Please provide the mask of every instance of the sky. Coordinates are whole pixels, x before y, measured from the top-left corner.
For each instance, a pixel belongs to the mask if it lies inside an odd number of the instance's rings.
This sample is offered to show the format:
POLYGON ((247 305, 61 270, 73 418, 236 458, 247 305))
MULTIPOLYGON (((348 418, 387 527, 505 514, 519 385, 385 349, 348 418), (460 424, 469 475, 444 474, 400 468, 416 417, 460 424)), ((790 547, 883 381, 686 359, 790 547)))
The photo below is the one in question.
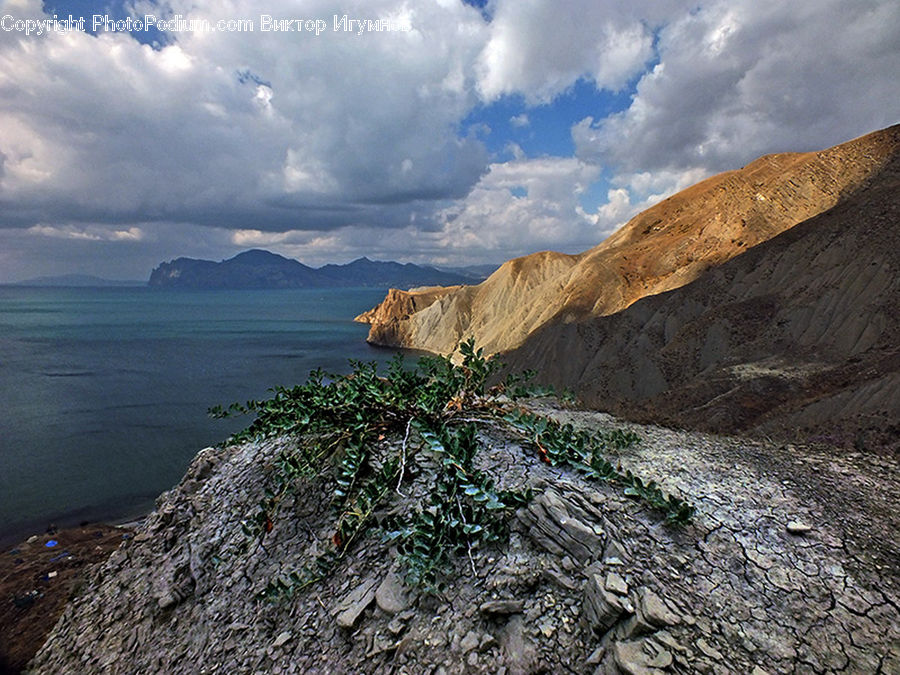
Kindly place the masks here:
POLYGON ((278 0, 0 0, 0 284, 43 275, 79 273, 118 279, 145 279, 158 263, 182 256, 220 260, 250 248, 263 248, 315 265, 369 258, 451 266, 491 263, 546 249, 575 253, 596 245, 637 212, 713 173, 740 167, 764 153, 825 148, 900 121, 900 3, 895 0, 607 0, 278 0))

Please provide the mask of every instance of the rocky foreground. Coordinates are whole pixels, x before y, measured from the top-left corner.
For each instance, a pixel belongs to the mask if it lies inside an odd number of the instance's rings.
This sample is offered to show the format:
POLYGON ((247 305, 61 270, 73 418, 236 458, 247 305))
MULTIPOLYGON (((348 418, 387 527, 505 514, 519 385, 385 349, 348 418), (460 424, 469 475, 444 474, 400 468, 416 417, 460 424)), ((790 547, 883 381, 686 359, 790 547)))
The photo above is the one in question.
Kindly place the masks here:
MULTIPOLYGON (((362 672, 435 673, 763 673, 900 672, 900 502, 896 490, 900 471, 892 459, 859 453, 836 455, 828 450, 630 425, 644 440, 616 459, 625 467, 695 504, 697 512, 690 526, 667 526, 659 514, 624 496, 619 488, 541 463, 534 447, 489 424, 480 436, 486 447, 477 460, 502 488, 533 487, 534 499, 515 516, 508 542, 458 558, 442 593, 426 596, 405 586, 392 548, 372 534, 325 579, 280 602, 258 601, 255 596, 272 578, 314 557, 332 519, 318 481, 312 479, 285 508, 295 517, 279 520, 263 540, 248 542, 240 523, 262 496, 273 460, 289 440, 206 449, 198 455, 181 484, 159 498, 157 509, 105 564, 95 569, 77 599, 71 603, 29 668, 35 673, 362 672)), ((596 428, 618 423, 605 414, 567 410, 546 402, 528 405, 557 419, 596 428)), ((430 487, 427 463, 395 499, 390 510, 403 510, 430 487)))

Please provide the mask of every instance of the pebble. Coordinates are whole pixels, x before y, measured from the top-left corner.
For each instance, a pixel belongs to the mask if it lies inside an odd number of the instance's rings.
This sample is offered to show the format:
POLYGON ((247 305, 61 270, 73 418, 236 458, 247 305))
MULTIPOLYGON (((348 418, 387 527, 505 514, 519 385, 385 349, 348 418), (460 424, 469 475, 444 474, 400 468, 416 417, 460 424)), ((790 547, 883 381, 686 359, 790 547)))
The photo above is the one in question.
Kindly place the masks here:
POLYGON ((724 657, 719 651, 707 642, 704 638, 699 638, 696 642, 697 647, 707 656, 715 660, 721 661, 724 657))
POLYGON ((524 604, 521 600, 503 599, 501 600, 494 600, 485 602, 480 605, 479 609, 482 613, 490 615, 505 615, 523 613, 524 604))
POLYGON ((459 644, 460 649, 464 652, 469 652, 479 647, 480 640, 477 634, 473 631, 469 631, 462 639, 459 644))
POLYGON ((280 633, 272 644, 272 647, 277 648, 281 647, 290 640, 292 636, 290 632, 284 632, 280 633))
POLYGON ((812 530, 812 527, 800 521, 791 521, 787 524, 786 528, 789 533, 795 535, 802 535, 807 533, 812 530))

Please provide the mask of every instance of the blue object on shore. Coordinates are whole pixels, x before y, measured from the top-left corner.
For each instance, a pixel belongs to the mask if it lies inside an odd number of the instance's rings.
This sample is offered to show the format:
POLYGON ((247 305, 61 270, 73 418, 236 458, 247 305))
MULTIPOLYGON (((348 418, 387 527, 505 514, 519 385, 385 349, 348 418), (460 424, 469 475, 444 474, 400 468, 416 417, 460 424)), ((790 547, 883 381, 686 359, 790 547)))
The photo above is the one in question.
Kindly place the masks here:
POLYGON ((58 543, 56 540, 48 540, 50 541, 46 542, 45 546, 49 548, 55 547, 58 543))

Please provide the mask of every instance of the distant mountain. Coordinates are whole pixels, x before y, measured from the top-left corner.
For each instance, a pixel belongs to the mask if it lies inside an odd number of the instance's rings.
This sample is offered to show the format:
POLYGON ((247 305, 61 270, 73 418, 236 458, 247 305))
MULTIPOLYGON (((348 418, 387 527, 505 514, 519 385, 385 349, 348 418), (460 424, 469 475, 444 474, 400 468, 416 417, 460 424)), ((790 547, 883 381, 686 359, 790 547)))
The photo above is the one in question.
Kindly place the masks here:
POLYGON ((43 276, 19 282, 13 285, 20 286, 43 287, 121 287, 142 286, 145 282, 138 280, 112 280, 90 275, 72 274, 52 276, 43 276))
POLYGON ((148 285, 154 287, 197 289, 261 289, 335 287, 386 287, 406 289, 419 286, 442 285, 457 285, 478 282, 478 277, 405 263, 373 261, 364 257, 343 265, 330 264, 319 268, 312 268, 297 261, 263 250, 250 250, 221 262, 184 258, 162 263, 151 273, 148 285))

